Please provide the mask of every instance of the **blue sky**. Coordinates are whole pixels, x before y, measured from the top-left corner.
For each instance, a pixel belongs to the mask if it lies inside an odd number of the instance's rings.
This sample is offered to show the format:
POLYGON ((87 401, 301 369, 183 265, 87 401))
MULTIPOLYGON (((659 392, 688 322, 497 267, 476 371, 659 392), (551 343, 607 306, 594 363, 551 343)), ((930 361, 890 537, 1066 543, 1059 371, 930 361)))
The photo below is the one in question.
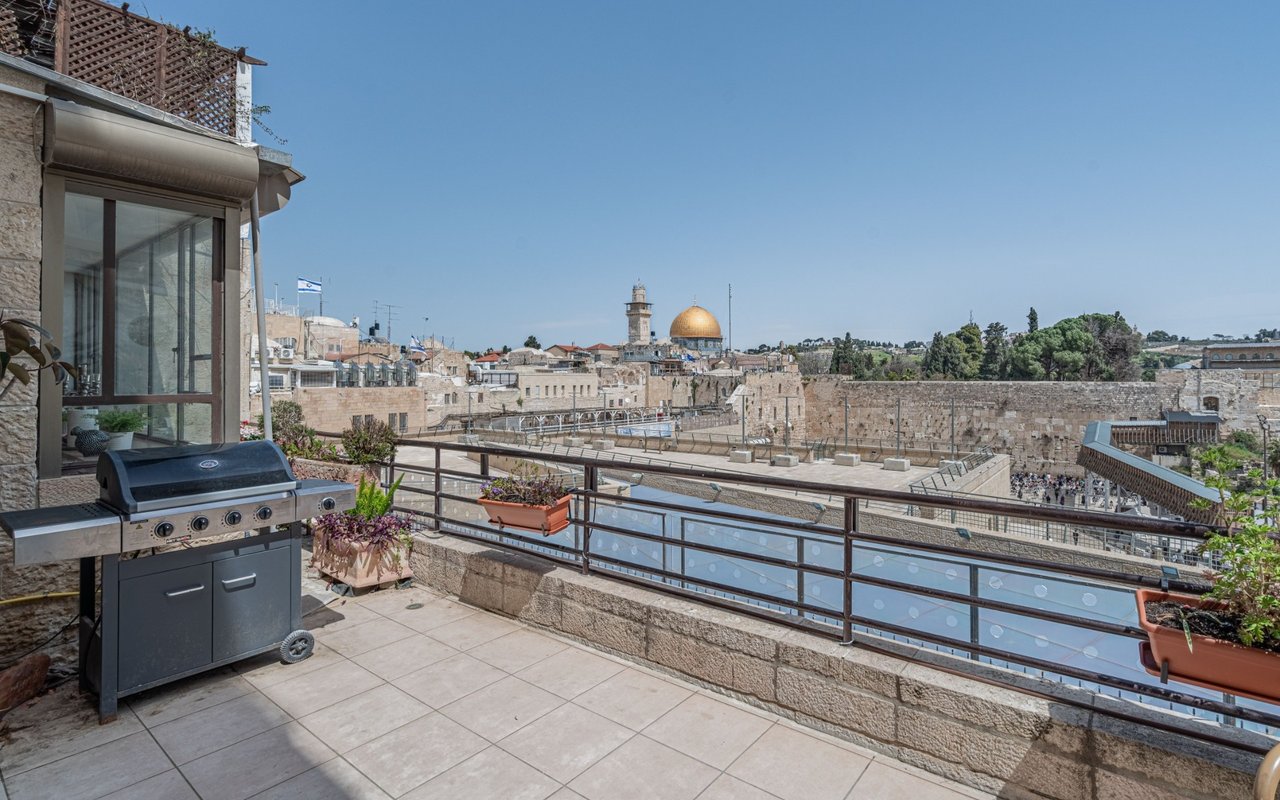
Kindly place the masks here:
POLYGON ((218 39, 271 62, 255 73, 255 100, 273 107, 268 120, 307 177, 286 211, 263 222, 267 280, 289 297, 296 275, 326 279, 326 314, 370 320, 375 300, 400 305, 392 334, 433 332, 466 348, 520 343, 532 332, 544 343, 624 340, 623 304, 636 277, 648 284, 659 332, 695 297, 725 321, 727 285, 734 285, 734 343, 739 346, 843 333, 901 342, 976 320, 1021 327, 1032 304, 1045 322, 1087 311, 1122 311, 1136 326, 1188 335, 1237 334, 1280 325, 1280 28, 1280 4, 1272 2, 850 2, 531 2, 374 3, 148 0, 133 9, 183 25, 215 29, 218 39))

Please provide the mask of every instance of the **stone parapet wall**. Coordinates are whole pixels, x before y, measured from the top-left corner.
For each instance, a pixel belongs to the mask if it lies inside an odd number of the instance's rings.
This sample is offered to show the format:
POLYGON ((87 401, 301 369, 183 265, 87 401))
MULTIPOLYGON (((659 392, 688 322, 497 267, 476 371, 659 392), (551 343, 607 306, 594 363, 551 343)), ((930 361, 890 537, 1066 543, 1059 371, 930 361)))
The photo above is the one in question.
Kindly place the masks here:
MULTIPOLYGON (((1119 721, 1093 709, 1111 702, 1071 687, 1036 683, 1060 698, 1073 697, 1095 706, 1083 709, 945 671, 934 666, 980 670, 993 677, 999 671, 938 654, 913 651, 917 659, 839 645, 825 638, 550 563, 544 560, 447 537, 418 537, 411 561, 418 580, 475 606, 505 614, 672 674, 943 776, 1004 797, 1085 800, 1245 797, 1259 758, 1244 752, 1119 721)), ((1222 734, 1258 742, 1262 738, 1228 729, 1222 734)), ((1020 674, 1000 673, 1006 682, 1035 681, 1020 674)), ((1123 704, 1127 714, 1157 714, 1123 704)))

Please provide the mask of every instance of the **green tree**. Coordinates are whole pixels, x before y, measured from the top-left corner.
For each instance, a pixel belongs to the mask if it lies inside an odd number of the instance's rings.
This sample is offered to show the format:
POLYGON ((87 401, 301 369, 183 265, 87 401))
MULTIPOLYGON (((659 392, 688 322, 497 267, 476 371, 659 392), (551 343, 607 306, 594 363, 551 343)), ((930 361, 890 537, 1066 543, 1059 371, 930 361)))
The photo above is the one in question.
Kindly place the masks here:
POLYGON ((535 335, 531 335, 526 338, 523 346, 527 348, 541 349, 541 345, 535 335))
POLYGON ((921 361, 921 371, 927 379, 963 380, 969 375, 968 351, 963 341, 954 334, 943 336, 940 332, 936 332, 921 361))
POLYGON ((978 377, 982 380, 1003 380, 1008 377, 1009 369, 1009 348, 1006 339, 1007 327, 1000 322, 993 322, 988 325, 984 335, 984 348, 978 377))
POLYGON ((966 377, 971 379, 977 377, 984 355, 983 333, 980 327, 971 321, 963 326, 954 334, 963 344, 966 352, 966 377))
POLYGON ((1039 329, 1039 325, 1038 314, 1035 308, 1031 307, 1027 316, 1028 328, 1028 334, 1036 333, 1039 329))

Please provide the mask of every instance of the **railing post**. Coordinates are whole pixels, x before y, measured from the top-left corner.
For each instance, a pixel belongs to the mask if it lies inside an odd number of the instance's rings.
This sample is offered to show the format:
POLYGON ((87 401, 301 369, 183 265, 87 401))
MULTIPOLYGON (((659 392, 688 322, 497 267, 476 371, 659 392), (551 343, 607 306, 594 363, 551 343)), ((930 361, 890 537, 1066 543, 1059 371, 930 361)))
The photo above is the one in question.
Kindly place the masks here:
POLYGON ((598 489, 598 476, 597 467, 587 464, 584 468, 584 487, 587 493, 583 497, 583 506, 581 569, 583 574, 590 574, 590 544, 592 521, 593 497, 590 495, 598 489))
POLYGON ((482 453, 480 456, 479 466, 480 464, 480 475, 486 478, 490 477, 489 456, 487 453, 482 453))
POLYGON ((852 629, 853 602, 852 598, 853 590, 852 580, 853 572, 853 536, 857 529, 857 499, 846 496, 844 500, 843 531, 843 559, 842 578, 843 586, 842 635, 841 644, 851 647, 854 643, 852 629))
POLYGON ((433 491, 434 499, 434 509, 433 530, 440 531, 442 528, 441 520, 442 516, 442 499, 440 495, 442 490, 441 481, 441 450, 437 445, 434 455, 433 491))
MULTIPOLYGON (((970 641, 975 647, 980 644, 980 622, 979 615, 980 611, 977 601, 979 597, 979 569, 977 565, 971 564, 969 568, 969 593, 973 601, 969 605, 970 627, 970 641)), ((976 661, 979 657, 976 650, 970 649, 969 658, 976 661)))

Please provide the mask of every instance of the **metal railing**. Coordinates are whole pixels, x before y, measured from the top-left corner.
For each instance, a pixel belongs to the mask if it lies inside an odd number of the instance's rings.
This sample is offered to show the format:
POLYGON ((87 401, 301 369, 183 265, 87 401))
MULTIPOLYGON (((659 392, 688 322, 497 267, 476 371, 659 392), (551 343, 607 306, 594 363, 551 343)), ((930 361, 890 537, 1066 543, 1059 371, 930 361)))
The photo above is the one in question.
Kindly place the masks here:
POLYGON ((925 507, 937 512, 997 515, 1056 525, 1104 524, 1117 531, 1198 542, 1213 529, 1202 525, 1066 509, 1031 508, 993 500, 915 495, 899 491, 823 484, 670 464, 648 463, 625 485, 602 491, 606 476, 618 474, 618 463, 590 455, 403 440, 400 447, 433 451, 426 463, 394 462, 389 475, 406 474, 394 508, 427 528, 505 548, 532 553, 582 571, 648 587, 859 646, 892 650, 889 641, 966 658, 969 662, 1003 668, 1001 685, 1132 721, 1259 753, 1269 750, 1171 718, 1168 724, 1052 691, 1038 681, 1014 680, 1016 673, 1270 734, 1280 734, 1280 708, 1190 687, 1178 688, 1143 670, 1139 654, 1147 635, 1134 624, 1134 587, 1159 587, 1198 594, 1204 583, 1166 574, 1164 578, 1056 562, 1052 551, 1032 556, 974 551, 959 540, 953 545, 907 539, 884 529, 861 510, 876 504, 925 507), (540 462, 577 475, 571 528, 548 537, 492 526, 475 503, 478 483, 491 474, 490 461, 496 458, 540 462), (839 525, 768 514, 719 502, 721 482, 800 494, 830 494, 839 498, 839 525), (646 474, 687 481, 713 497, 705 501, 644 487, 646 474), (476 472, 446 468, 441 459, 446 452, 478 459, 476 472))

